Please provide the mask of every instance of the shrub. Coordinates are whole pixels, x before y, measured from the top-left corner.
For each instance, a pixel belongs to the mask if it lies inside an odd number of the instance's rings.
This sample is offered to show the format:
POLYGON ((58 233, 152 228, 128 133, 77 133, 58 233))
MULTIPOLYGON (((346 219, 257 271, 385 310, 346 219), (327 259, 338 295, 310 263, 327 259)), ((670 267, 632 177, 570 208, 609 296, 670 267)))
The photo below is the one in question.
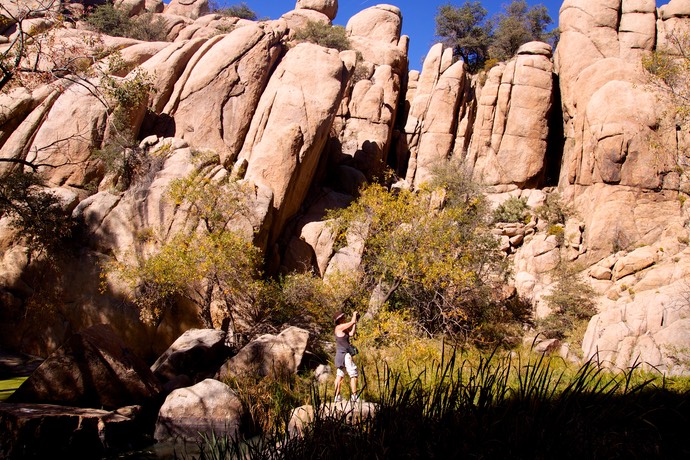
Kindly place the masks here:
POLYGON ((526 198, 510 197, 496 208, 493 213, 493 220, 495 223, 500 222, 506 222, 510 223, 515 222, 524 222, 528 214, 528 208, 526 198))
POLYGON ((592 287, 579 278, 574 267, 561 264, 555 271, 555 286, 551 293, 543 297, 552 312, 548 317, 539 322, 539 326, 548 338, 563 338, 577 326, 579 322, 587 321, 597 313, 596 304, 594 300, 596 295, 592 287))
POLYGON ((127 14, 123 11, 114 7, 111 3, 106 3, 96 7, 86 18, 86 22, 93 30, 107 35, 116 36, 123 36, 130 27, 131 21, 127 14))
POLYGON ((147 13, 134 18, 130 18, 127 13, 115 7, 110 2, 96 7, 87 17, 86 21, 93 30, 107 35, 125 37, 145 41, 167 41, 167 30, 163 19, 151 13, 147 13))
POLYGON ((564 224, 566 219, 574 213, 562 203, 560 195, 557 193, 553 193, 547 195, 544 203, 535 209, 535 213, 539 219, 546 221, 549 225, 564 224))
POLYGON ((551 236, 552 235, 556 236, 557 242, 559 246, 563 244, 565 239, 565 232, 564 227, 560 224, 555 224, 550 226, 547 232, 547 235, 551 236))
POLYGON ((303 28, 296 31, 294 39, 298 42, 303 41, 314 43, 329 48, 333 48, 339 51, 350 49, 350 44, 346 30, 343 26, 336 25, 332 25, 318 21, 310 21, 303 28))
POLYGON ((257 13, 248 6, 246 2, 241 2, 241 3, 232 5, 227 7, 223 8, 214 3, 212 3, 210 8, 212 13, 230 17, 236 17, 242 19, 257 21, 258 17, 257 13))
POLYGON ((152 13, 145 13, 130 20, 130 27, 127 36, 134 39, 145 41, 167 41, 167 27, 165 21, 159 16, 157 16, 152 13))

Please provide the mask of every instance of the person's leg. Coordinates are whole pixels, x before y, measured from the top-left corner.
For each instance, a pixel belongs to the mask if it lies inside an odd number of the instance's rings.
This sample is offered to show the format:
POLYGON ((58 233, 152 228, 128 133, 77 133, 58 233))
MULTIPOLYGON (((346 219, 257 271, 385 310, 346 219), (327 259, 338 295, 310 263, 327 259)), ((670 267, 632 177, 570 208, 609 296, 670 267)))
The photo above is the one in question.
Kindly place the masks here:
POLYGON ((351 400, 356 400, 358 397, 357 392, 358 370, 356 365, 352 359, 351 354, 346 354, 345 360, 345 364, 348 375, 350 380, 351 396, 351 400))
POLYGON ((336 373, 335 382, 334 400, 336 400, 337 401, 341 391, 341 386, 344 375, 343 371, 341 369, 337 369, 336 373))
POLYGON ((350 377, 350 384, 352 396, 357 394, 357 385, 358 377, 350 377))

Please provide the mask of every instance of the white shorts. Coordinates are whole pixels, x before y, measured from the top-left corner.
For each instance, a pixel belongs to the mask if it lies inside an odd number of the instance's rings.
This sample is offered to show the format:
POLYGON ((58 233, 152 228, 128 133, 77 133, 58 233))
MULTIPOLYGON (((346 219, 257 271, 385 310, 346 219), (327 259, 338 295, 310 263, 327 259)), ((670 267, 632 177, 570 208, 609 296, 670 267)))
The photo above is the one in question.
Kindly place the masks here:
MULTIPOLYGON (((345 368, 350 378, 358 377, 358 372, 357 367, 353 360, 351 355, 348 352, 345 356, 345 368)), ((338 368, 336 372, 336 376, 342 378, 345 374, 342 368, 338 368)))

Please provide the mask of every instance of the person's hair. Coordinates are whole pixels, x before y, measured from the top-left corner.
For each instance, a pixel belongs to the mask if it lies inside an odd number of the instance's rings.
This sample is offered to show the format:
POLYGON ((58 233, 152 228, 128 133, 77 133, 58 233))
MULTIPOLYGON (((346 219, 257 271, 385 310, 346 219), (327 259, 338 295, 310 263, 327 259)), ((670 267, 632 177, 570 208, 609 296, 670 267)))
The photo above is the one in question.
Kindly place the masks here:
POLYGON ((338 325, 339 321, 345 317, 345 313, 341 311, 339 311, 335 313, 333 317, 334 318, 334 322, 338 325))

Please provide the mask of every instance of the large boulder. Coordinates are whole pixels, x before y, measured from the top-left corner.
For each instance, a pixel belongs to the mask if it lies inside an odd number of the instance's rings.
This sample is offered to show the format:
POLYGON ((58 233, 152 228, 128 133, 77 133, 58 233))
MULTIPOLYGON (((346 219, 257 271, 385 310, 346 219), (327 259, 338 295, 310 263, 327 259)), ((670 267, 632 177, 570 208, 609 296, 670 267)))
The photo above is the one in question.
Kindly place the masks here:
POLYGON ((283 230, 286 223, 300 208, 314 177, 351 70, 341 59, 337 51, 309 43, 301 43, 288 51, 273 73, 260 100, 236 164, 236 170, 247 169, 244 178, 258 185, 268 186, 273 192, 273 213, 270 232, 269 245, 273 243, 283 230))
POLYGON ((208 0, 171 0, 166 6, 164 10, 166 14, 185 16, 192 19, 195 19, 205 14, 209 13, 210 9, 208 0))
POLYGON ((74 334, 64 345, 44 361, 7 401, 17 403, 38 403, 112 409, 135 404, 149 404, 158 396, 161 390, 160 382, 156 379, 145 362, 136 356, 108 325, 96 325, 74 334))
POLYGON ((338 11, 338 0, 297 0, 296 4, 295 9, 305 9, 317 11, 327 16, 331 20, 335 19, 338 11))
POLYGON ((384 4, 380 4, 366 9, 352 17, 348 22, 346 28, 348 32, 351 36, 362 36, 382 42, 397 44, 400 36, 402 25, 402 15, 400 9, 396 6, 384 4))
POLYGON ((373 403, 360 401, 354 402, 346 401, 335 403, 326 403, 321 406, 317 415, 315 409, 312 405, 304 405, 296 408, 292 411, 288 425, 288 432, 291 437, 303 436, 309 424, 313 423, 317 416, 320 420, 329 419, 333 419, 355 425, 375 416, 378 409, 377 405, 373 403))
POLYGON ((201 441, 201 435, 220 437, 224 436, 235 437, 240 433, 242 417, 244 413, 242 403, 234 392, 225 384, 213 379, 207 379, 191 387, 178 389, 169 394, 160 410, 156 424, 154 438, 159 442, 167 440, 183 440, 195 442, 201 441))
POLYGON ((409 163, 406 175, 408 183, 422 184, 430 178, 432 169, 442 161, 446 160, 452 151, 455 140, 460 106, 465 96, 466 78, 463 62, 450 63, 451 49, 443 49, 442 44, 436 44, 425 59, 422 72, 415 86, 414 96, 410 101, 410 107, 405 128, 407 145, 410 151, 409 163))
POLYGON ((477 117, 466 163, 472 171, 475 180, 488 185, 512 184, 522 188, 526 186, 542 186, 545 174, 547 142, 549 131, 548 121, 553 104, 553 66, 551 60, 551 47, 545 43, 533 42, 524 45, 519 49, 516 58, 503 65, 495 66, 490 70, 486 84, 478 101, 477 117))
MULTIPOLYGON (((219 35, 191 48, 189 44, 176 44, 180 51, 173 50, 168 60, 157 59, 157 65, 150 64, 145 67, 155 75, 169 75, 167 80, 163 80, 158 84, 159 88, 167 83, 168 87, 163 93, 170 95, 162 110, 161 120, 157 128, 159 133, 173 135, 182 138, 200 148, 208 148, 219 152, 223 163, 230 164, 237 158, 271 71, 282 49, 280 43, 281 33, 273 30, 265 30, 256 24, 236 28, 228 35, 219 35), (171 64, 180 59, 185 65, 184 70, 170 74, 171 64)), ((156 105, 163 106, 162 100, 156 105)))
POLYGON ((101 458, 105 455, 143 447, 149 440, 146 435, 146 431, 140 424, 137 418, 139 408, 135 406, 122 408, 113 412, 97 409, 89 409, 39 404, 20 404, 2 403, 0 407, 0 424, 3 428, 0 432, 0 457, 8 459, 13 458, 101 458))
POLYGON ((215 374, 227 355, 227 349, 225 345, 226 333, 220 330, 210 329, 190 329, 180 336, 156 361, 151 367, 151 372, 164 383, 185 374, 195 383, 210 377, 215 374))
POLYGON ((253 375, 264 376, 270 375, 278 377, 296 373, 301 361, 309 339, 309 334, 306 330, 291 326, 277 335, 267 334, 260 336, 241 349, 238 354, 229 359, 220 369, 218 376, 221 380, 231 376, 253 375))

